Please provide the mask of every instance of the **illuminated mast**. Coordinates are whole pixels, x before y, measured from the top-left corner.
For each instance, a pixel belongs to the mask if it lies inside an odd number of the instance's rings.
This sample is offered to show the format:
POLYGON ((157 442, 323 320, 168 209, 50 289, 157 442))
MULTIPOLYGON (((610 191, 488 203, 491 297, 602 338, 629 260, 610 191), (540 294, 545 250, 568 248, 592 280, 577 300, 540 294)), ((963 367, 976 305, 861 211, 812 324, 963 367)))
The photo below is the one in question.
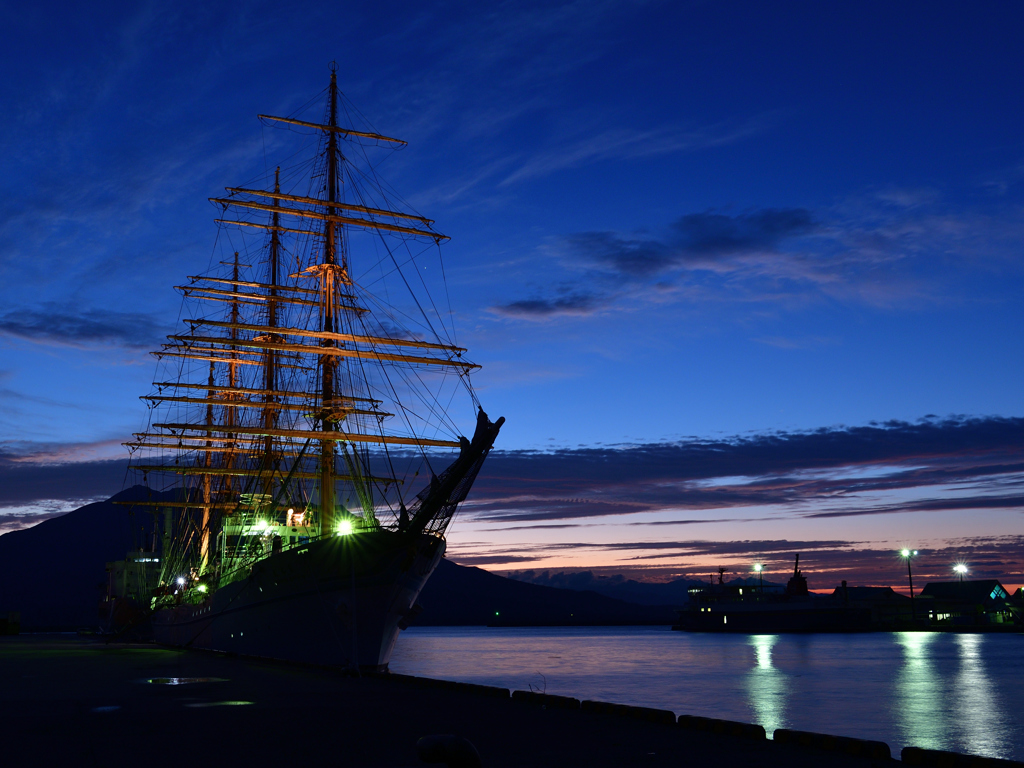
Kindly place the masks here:
MULTIPOLYGON (((328 201, 325 231, 324 263, 315 268, 319 274, 322 329, 326 334, 336 333, 335 323, 334 280, 337 274, 343 282, 347 282, 344 264, 339 268, 336 262, 337 210, 331 203, 337 202, 338 168, 337 132, 328 130, 327 191, 328 201)), ((321 536, 331 535, 336 529, 335 514, 334 439, 321 440, 320 475, 320 516, 321 536)), ((321 428, 324 433, 337 432, 338 423, 334 401, 336 357, 326 350, 320 356, 321 378, 321 428)), ((329 128, 337 128, 337 88, 336 67, 332 64, 330 87, 329 128)), ((333 338, 326 337, 321 340, 321 346, 329 349, 338 345, 333 338)))
MULTIPOLYGON (((263 473, 263 493, 272 498, 273 492, 273 477, 277 464, 274 452, 274 429, 276 425, 277 355, 277 350, 268 347, 265 357, 264 382, 264 426, 267 433, 264 440, 263 473)), ((270 241, 267 322, 268 331, 260 337, 269 342, 279 342, 283 339, 276 334, 278 305, 277 301, 279 276, 280 226, 279 214, 276 210, 272 216, 271 243, 270 241)), ((280 168, 275 169, 275 193, 280 193, 280 168)), ((275 198, 273 204, 275 208, 280 207, 280 200, 275 198)))

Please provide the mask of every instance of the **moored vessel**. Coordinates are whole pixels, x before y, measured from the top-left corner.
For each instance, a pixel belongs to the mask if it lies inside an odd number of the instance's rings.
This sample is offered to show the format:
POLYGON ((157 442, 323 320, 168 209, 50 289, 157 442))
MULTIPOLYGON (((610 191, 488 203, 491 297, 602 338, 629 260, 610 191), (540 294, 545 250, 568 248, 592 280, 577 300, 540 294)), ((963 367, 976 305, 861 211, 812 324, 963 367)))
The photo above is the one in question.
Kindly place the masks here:
POLYGON ((291 160, 258 183, 227 188, 227 195, 210 199, 220 210, 218 248, 223 257, 179 287, 184 296, 184 329, 154 353, 160 361, 153 392, 143 398, 151 405, 149 425, 130 442, 132 472, 152 493, 129 505, 154 513, 152 554, 160 572, 143 587, 117 598, 146 603, 157 643, 359 669, 385 669, 398 633, 417 611, 416 598, 445 551, 445 532, 478 473, 504 420, 491 421, 480 406, 469 377, 477 368, 457 343, 448 301, 437 299, 424 272, 432 266, 446 289, 439 245, 447 239, 380 180, 378 158, 406 145, 365 125, 343 125, 339 115, 359 115, 339 91, 333 67, 319 121, 301 112, 284 117, 260 115, 264 125, 282 127, 300 147, 283 149, 291 160))
MULTIPOLYGON (((793 571, 784 590, 773 586, 724 584, 724 569, 720 569, 718 583, 690 589, 690 605, 678 612, 678 620, 672 629, 683 631, 749 633, 853 632, 874 630, 879 615, 877 609, 861 601, 848 599, 846 584, 833 595, 818 595, 809 591, 807 579, 800 569, 797 553, 793 571)), ((910 601, 885 588, 897 602, 910 601)))
POLYGON ((1019 594, 1014 597, 996 580, 938 582, 927 584, 916 599, 895 592, 890 586, 848 586, 845 580, 830 594, 817 594, 809 590, 807 580, 800 570, 797 553, 793 573, 784 589, 777 585, 724 583, 725 568, 719 569, 719 582, 689 589, 689 605, 679 611, 674 630, 701 632, 749 633, 753 634, 885 631, 974 632, 1014 632, 1020 629, 1024 603, 1019 594))

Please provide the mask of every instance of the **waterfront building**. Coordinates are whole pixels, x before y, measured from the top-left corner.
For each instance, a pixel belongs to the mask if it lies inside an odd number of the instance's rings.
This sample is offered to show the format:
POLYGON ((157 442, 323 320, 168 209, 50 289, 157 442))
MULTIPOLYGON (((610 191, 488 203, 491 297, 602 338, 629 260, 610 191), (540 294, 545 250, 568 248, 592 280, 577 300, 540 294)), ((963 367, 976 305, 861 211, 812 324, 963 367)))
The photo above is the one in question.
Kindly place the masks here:
POLYGON ((931 621, 940 624, 963 625, 975 625, 1010 624, 1020 619, 1020 612, 1008 592, 998 580, 985 580, 938 582, 927 584, 922 591, 920 597, 929 601, 927 608, 931 621))

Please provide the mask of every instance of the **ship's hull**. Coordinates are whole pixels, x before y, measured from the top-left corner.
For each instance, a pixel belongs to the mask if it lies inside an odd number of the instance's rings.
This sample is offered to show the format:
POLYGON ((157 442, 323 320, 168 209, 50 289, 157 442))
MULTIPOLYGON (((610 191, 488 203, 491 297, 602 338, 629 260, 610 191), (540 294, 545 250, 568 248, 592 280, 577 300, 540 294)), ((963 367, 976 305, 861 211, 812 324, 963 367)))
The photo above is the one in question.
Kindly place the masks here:
POLYGON ((419 594, 444 552, 444 540, 436 536, 404 534, 380 529, 318 540, 268 557, 256 563, 246 577, 221 586, 212 597, 202 603, 168 606, 155 611, 152 621, 155 640, 160 644, 331 666, 377 670, 385 670, 399 632, 410 615, 419 594))
POLYGON ((126 639, 147 640, 152 638, 152 629, 150 621, 150 613, 147 607, 131 597, 114 597, 104 599, 99 606, 99 629, 101 635, 126 639))

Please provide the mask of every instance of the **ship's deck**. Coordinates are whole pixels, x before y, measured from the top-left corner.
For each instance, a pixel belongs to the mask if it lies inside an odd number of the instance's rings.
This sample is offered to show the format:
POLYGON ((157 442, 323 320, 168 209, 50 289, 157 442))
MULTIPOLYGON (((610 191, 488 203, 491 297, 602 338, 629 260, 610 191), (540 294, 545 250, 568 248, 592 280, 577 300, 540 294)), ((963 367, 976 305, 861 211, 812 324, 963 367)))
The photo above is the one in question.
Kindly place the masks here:
POLYGON ((77 636, 40 635, 0 637, 0 739, 6 764, 106 766, 139 764, 144 766, 275 765, 422 766, 415 749, 418 738, 435 734, 456 734, 472 741, 486 766, 730 766, 865 766, 895 763, 767 740, 723 735, 644 720, 628 714, 545 706, 543 700, 523 701, 466 686, 444 686, 399 676, 352 677, 333 671, 141 645, 110 645, 77 636))

